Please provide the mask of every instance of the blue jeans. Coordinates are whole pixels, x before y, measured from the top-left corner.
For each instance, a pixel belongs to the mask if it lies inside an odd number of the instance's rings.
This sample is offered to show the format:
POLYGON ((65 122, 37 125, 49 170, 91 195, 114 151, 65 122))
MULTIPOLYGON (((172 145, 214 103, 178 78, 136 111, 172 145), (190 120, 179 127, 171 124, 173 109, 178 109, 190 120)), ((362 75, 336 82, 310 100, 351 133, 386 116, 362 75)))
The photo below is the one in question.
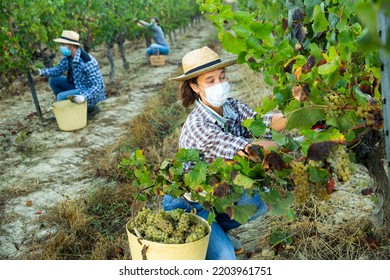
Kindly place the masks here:
POLYGON ((146 49, 146 53, 148 56, 153 55, 155 55, 159 53, 161 55, 165 55, 169 54, 170 50, 170 48, 165 46, 153 43, 153 44, 150 45, 149 48, 146 49))
POLYGON ((73 95, 78 95, 80 92, 80 90, 76 89, 74 85, 70 83, 69 82, 65 76, 61 76, 57 77, 50 77, 49 80, 49 85, 53 91, 56 96, 56 101, 66 100, 68 96, 73 95))
MULTIPOLYGON (((236 228, 240 226, 238 222, 230 219, 228 215, 224 214, 218 214, 215 222, 211 223, 211 231, 210 238, 206 255, 206 260, 236 260, 235 252, 232 244, 226 232, 228 230, 236 228)), ((174 198, 168 195, 164 195, 163 207, 164 211, 172 210, 177 208, 181 208, 187 212, 190 212, 192 208, 196 209, 197 215, 207 220, 209 212, 203 208, 201 204, 194 202, 189 202, 183 198, 174 198)), ((263 202, 258 194, 252 197, 248 197, 245 193, 236 204, 241 205, 254 205, 257 207, 257 211, 248 221, 248 222, 253 220, 264 214, 268 211, 268 206, 263 202)))

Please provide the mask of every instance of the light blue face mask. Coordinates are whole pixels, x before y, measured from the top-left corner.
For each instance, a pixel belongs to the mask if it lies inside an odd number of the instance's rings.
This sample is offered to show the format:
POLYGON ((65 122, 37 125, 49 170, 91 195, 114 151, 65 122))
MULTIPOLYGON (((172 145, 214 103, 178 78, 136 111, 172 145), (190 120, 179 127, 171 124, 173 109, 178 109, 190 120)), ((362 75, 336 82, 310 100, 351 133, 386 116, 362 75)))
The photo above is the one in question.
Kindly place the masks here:
POLYGON ((69 55, 70 57, 71 51, 67 46, 66 46, 60 46, 60 49, 63 55, 68 57, 69 55))

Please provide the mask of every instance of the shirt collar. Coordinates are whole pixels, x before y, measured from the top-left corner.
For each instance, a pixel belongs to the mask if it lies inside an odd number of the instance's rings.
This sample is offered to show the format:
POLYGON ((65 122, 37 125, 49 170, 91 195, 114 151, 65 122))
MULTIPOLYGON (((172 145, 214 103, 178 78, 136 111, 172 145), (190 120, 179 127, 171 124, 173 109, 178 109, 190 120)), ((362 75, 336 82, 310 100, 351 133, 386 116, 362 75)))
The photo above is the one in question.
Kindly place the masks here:
POLYGON ((226 127, 228 119, 233 119, 234 121, 237 117, 237 114, 230 105, 230 101, 229 103, 228 101, 223 104, 223 115, 225 116, 222 116, 217 113, 212 109, 204 104, 199 98, 197 101, 198 105, 203 108, 213 120, 217 121, 218 124, 225 129, 227 129, 227 127, 226 127))
POLYGON ((73 62, 79 62, 80 58, 81 50, 81 48, 79 47, 76 52, 74 59, 73 57, 73 62))

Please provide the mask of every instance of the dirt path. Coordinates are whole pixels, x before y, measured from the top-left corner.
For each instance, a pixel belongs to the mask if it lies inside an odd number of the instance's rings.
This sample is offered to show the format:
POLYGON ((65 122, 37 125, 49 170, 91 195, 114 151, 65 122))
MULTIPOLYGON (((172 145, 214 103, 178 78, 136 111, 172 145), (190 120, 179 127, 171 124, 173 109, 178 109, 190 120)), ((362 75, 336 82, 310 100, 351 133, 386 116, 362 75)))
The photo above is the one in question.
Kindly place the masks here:
MULTIPOLYGON (((116 95, 110 97, 101 104, 102 112, 83 129, 75 132, 61 132, 55 123, 48 122, 42 123, 34 113, 35 109, 29 89, 20 84, 16 89, 22 93, 15 97, 2 100, 0 111, 0 140, 2 145, 0 163, 0 190, 11 197, 3 197, 3 205, 0 204, 1 225, 0 234, 0 259, 23 259, 29 244, 32 240, 43 238, 48 234, 50 229, 43 229, 37 221, 38 217, 50 208, 62 201, 85 194, 91 187, 106 184, 105 179, 95 177, 96 170, 94 163, 89 161, 89 155, 117 142, 126 130, 125 124, 141 112, 148 99, 156 94, 168 78, 176 74, 183 55, 192 49, 202 47, 204 42, 215 30, 208 22, 204 21, 186 34, 178 33, 165 67, 151 67, 145 54, 143 41, 127 51, 127 58, 130 64, 130 71, 125 73, 118 55, 116 60, 117 71, 115 88, 120 92, 116 95)), ((52 112, 48 111, 54 99, 45 79, 37 79, 36 88, 44 118, 52 117, 52 112)), ((96 50, 92 53, 100 61, 104 78, 107 85, 109 69, 108 61, 104 56, 104 49, 96 50)))

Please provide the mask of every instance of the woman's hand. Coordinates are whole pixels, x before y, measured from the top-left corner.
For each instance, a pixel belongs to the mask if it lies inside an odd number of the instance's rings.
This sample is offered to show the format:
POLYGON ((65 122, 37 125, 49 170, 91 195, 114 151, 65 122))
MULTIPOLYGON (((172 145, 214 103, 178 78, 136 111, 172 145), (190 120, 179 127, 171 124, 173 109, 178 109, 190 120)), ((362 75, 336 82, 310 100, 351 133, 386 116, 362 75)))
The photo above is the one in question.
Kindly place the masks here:
POLYGON ((287 120, 283 114, 281 113, 277 113, 273 115, 271 121, 271 128, 276 131, 282 131, 284 130, 286 126, 287 120))
POLYGON ((148 24, 146 21, 142 20, 138 20, 137 25, 142 27, 143 26, 149 25, 148 24))
POLYGON ((244 149, 238 151, 236 155, 243 156, 256 162, 258 162, 262 160, 260 148, 261 147, 264 149, 268 149, 272 147, 274 148, 278 148, 278 147, 274 141, 259 141, 261 140, 248 144, 244 147, 244 149))

